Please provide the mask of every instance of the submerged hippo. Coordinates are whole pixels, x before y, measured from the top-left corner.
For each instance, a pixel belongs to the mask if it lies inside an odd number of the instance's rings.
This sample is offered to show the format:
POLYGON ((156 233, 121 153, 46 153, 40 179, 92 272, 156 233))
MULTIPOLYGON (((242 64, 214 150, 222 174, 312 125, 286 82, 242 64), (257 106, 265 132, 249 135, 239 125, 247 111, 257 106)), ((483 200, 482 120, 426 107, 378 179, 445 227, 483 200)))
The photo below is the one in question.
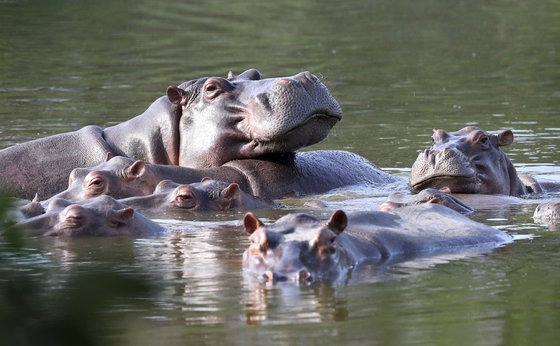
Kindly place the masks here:
POLYGON ((393 213, 381 212, 364 212, 346 215, 343 211, 337 210, 326 223, 306 214, 288 214, 270 225, 265 225, 251 213, 247 213, 243 221, 244 227, 250 238, 250 245, 243 255, 244 268, 248 273, 272 282, 279 280, 292 280, 299 281, 322 280, 332 281, 339 279, 358 263, 368 260, 380 263, 410 256, 419 256, 439 253, 456 252, 473 247, 494 247, 512 241, 512 237, 497 229, 476 222, 446 207, 434 203, 396 209, 393 213))
POLYGON ((31 235, 84 237, 85 236, 117 236, 124 235, 131 236, 160 234, 165 231, 162 227, 138 213, 135 213, 133 209, 108 196, 100 196, 78 205, 62 199, 53 199, 43 214, 31 218, 17 224, 31 235))
POLYGON ((72 169, 79 167, 90 167, 102 163, 107 153, 143 160, 150 163, 198 168, 217 167, 231 160, 289 154, 302 147, 317 143, 326 137, 330 130, 342 117, 340 106, 317 77, 306 71, 290 77, 264 79, 258 70, 251 69, 237 76, 230 74, 228 78, 210 77, 195 79, 167 89, 167 95, 159 98, 142 114, 128 121, 105 129, 95 126, 88 126, 76 131, 52 136, 13 146, 0 151, 0 161, 5 163, 0 173, 0 186, 10 189, 19 196, 30 198, 37 192, 42 196, 47 197, 64 188, 66 178, 72 169))
POLYGON ((555 183, 540 183, 528 176, 519 176, 511 161, 500 148, 512 144, 514 137, 512 130, 505 130, 495 135, 473 126, 469 126, 455 132, 449 132, 442 130, 434 130, 431 147, 421 152, 412 166, 410 181, 411 186, 416 190, 421 190, 429 187, 438 189, 447 188, 453 193, 498 194, 518 196, 530 193, 557 190, 559 185, 555 183))
POLYGON ((159 183, 152 194, 145 196, 131 197, 119 200, 121 202, 141 212, 156 213, 174 211, 213 211, 236 210, 249 210, 273 208, 273 204, 252 196, 241 190, 238 184, 214 180, 207 178, 198 183, 186 184, 179 184, 169 180, 164 180, 159 183))
POLYGON ((547 203, 543 203, 537 206, 533 216, 535 222, 539 223, 552 225, 556 225, 560 224, 560 202, 551 202, 547 203))
POLYGON ((414 195, 406 194, 399 192, 395 192, 389 195, 386 201, 380 206, 380 210, 385 211, 391 211, 395 209, 413 205, 426 204, 438 204, 443 205, 458 212, 466 214, 474 211, 475 210, 454 196, 450 194, 448 190, 443 190, 445 191, 429 188, 427 188, 414 195))

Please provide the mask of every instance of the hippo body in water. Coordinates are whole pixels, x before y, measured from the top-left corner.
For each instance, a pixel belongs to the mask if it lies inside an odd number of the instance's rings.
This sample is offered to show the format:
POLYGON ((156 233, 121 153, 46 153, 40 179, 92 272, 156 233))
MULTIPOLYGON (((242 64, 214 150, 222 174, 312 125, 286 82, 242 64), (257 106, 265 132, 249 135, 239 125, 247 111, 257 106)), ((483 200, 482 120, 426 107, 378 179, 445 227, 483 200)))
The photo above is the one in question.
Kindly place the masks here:
POLYGON ((118 201, 142 213, 155 214, 181 212, 211 211, 240 210, 246 211, 250 210, 274 208, 275 205, 255 197, 241 190, 238 184, 208 179, 203 179, 201 182, 189 184, 179 184, 169 180, 164 180, 159 183, 152 194, 145 196, 130 197, 118 201))
POLYGON ((270 225, 265 225, 251 213, 246 214, 243 222, 250 239, 250 245, 243 255, 243 261, 246 272, 270 282, 281 280, 307 281, 314 280, 336 281, 346 274, 350 269, 361 262, 368 261, 379 263, 417 256, 464 251, 475 247, 489 248, 513 241, 511 236, 497 229, 476 222, 446 207, 435 204, 425 204, 397 209, 393 212, 363 212, 347 215, 340 210, 333 213, 326 223, 306 214, 288 214, 270 225))
POLYGON ((412 166, 410 182, 413 189, 420 190, 427 188, 448 189, 453 193, 484 194, 497 194, 518 196, 530 193, 540 193, 550 191, 558 191, 560 185, 552 182, 541 183, 529 176, 518 175, 511 161, 500 148, 512 144, 514 137, 511 130, 506 130, 496 134, 492 134, 476 127, 470 126, 455 132, 447 132, 443 130, 434 130, 431 147, 421 152, 412 166))
POLYGON ((44 199, 66 188, 66 179, 73 169, 79 167, 90 167, 103 163, 108 153, 154 164, 175 165, 196 169, 222 166, 235 160, 264 158, 282 165, 295 162, 294 153, 299 148, 317 143, 326 137, 330 130, 342 117, 340 106, 317 77, 307 71, 288 77, 263 79, 257 70, 251 69, 237 76, 200 78, 167 88, 167 95, 159 98, 142 114, 120 124, 106 128, 88 126, 74 132, 60 134, 12 146, 0 151, 0 161, 5 163, 0 170, 0 187, 10 190, 15 196, 29 199, 37 192, 44 199))
POLYGON ((52 197, 76 201, 80 201, 104 194, 117 198, 148 195, 153 193, 158 183, 166 179, 182 184, 198 183, 205 177, 238 184, 243 191, 265 200, 272 200, 288 195, 302 195, 314 193, 321 193, 344 186, 362 184, 381 184, 398 182, 403 180, 383 172, 363 158, 355 154, 343 151, 326 151, 320 150, 287 155, 280 158, 255 160, 251 159, 231 161, 220 167, 196 169, 178 166, 149 164, 139 160, 118 156, 91 168, 76 168, 71 172, 67 189, 52 197))
POLYGON ((43 214, 28 219, 17 224, 31 235, 80 237, 87 236, 127 236, 156 235, 165 232, 164 228, 136 212, 131 208, 117 201, 111 197, 103 195, 89 200, 81 204, 77 204, 61 199, 56 199, 51 201, 43 214))
POLYGON ((550 202, 539 204, 535 210, 533 217, 535 221, 540 224, 545 224, 554 227, 550 228, 556 230, 560 227, 560 200, 555 202, 550 202))

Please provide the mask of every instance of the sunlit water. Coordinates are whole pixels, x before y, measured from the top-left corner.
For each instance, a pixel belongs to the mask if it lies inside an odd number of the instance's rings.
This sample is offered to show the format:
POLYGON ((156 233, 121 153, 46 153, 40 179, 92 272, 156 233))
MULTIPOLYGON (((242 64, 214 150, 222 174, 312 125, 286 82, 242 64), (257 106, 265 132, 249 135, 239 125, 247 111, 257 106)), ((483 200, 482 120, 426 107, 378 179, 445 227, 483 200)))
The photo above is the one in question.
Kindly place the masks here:
MULTIPOLYGON (((456 130, 466 125, 477 125, 489 130, 513 129, 517 140, 507 151, 519 171, 560 182, 560 118, 560 3, 553 1, 468 1, 300 1, 289 4, 255 1, 234 2, 128 1, 13 1, 0 1, 0 147, 93 124, 109 126, 140 113, 171 84, 206 75, 222 75, 255 66, 267 76, 291 75, 305 69, 319 75, 342 105, 345 114, 328 139, 309 149, 342 149, 357 152, 388 171, 405 178, 419 150, 429 145, 432 128, 456 130)), ((532 222, 532 213, 538 201, 555 196, 543 196, 516 204, 488 206, 471 215, 474 219, 503 229, 518 237, 514 243, 497 250, 445 255, 380 266, 365 263, 351 272, 346 282, 300 286, 288 283, 270 287, 243 276, 240 257, 249 241, 240 226, 241 213, 195 215, 182 220, 157 219, 171 231, 165 236, 147 239, 32 239, 29 257, 18 260, 21 265, 38 265, 55 289, 71 271, 87 271, 100 263, 124 272, 143 270, 160 288, 155 296, 146 297, 148 308, 137 309, 124 303, 105 312, 123 322, 119 328, 104 331, 106 337, 127 344, 329 344, 553 344, 560 334, 560 235, 532 222)), ((375 209, 393 189, 403 190, 403 185, 381 189, 356 188, 318 196, 284 199, 285 209, 257 213, 265 220, 272 221, 289 212, 305 211, 326 219, 333 209, 356 210, 375 209), (305 209, 304 202, 318 198, 330 204, 328 209, 305 209)))

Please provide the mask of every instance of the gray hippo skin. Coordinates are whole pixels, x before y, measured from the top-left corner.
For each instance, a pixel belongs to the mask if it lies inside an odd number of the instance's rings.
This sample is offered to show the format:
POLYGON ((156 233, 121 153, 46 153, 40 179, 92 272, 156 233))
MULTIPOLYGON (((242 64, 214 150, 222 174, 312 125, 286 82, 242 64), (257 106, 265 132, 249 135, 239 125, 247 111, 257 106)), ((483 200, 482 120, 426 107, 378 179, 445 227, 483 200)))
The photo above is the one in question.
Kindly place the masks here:
POLYGON ((156 213, 181 212, 210 211, 241 210, 245 211, 249 210, 273 208, 275 205, 255 197, 241 190, 237 183, 228 183, 207 178, 198 183, 184 184, 179 184, 169 180, 164 180, 159 183, 152 194, 146 196, 130 197, 118 201, 142 213, 152 214, 156 213))
POLYGON ((342 210, 335 211, 326 223, 306 214, 291 214, 284 216, 271 225, 265 225, 251 213, 246 214, 243 222, 250 239, 250 246, 243 254, 243 262, 246 273, 269 282, 281 280, 300 281, 335 281, 345 276, 350 269, 361 262, 368 261, 379 263, 417 256, 464 251, 474 247, 489 248, 513 241, 509 235, 497 229, 476 222, 446 207, 434 203, 396 209, 393 213, 381 212, 364 212, 346 215, 342 210))
POLYGON ((475 210, 469 206, 450 194, 448 190, 443 191, 431 188, 427 188, 414 195, 406 194, 399 192, 395 192, 389 195, 386 201, 380 206, 380 210, 385 211, 391 211, 395 209, 413 205, 428 204, 438 204, 443 205, 458 212, 465 214, 473 212, 475 210))
POLYGON ((133 209, 119 202, 108 196, 100 196, 78 205, 62 199, 56 199, 51 201, 44 214, 30 218, 18 224, 22 229, 32 235, 77 237, 90 236, 125 236, 156 235, 165 232, 163 228, 140 214, 135 213, 133 209))
POLYGON ((381 171, 365 159, 355 154, 343 151, 310 151, 269 159, 253 160, 249 159, 231 161, 220 167, 196 169, 178 166, 149 164, 139 160, 118 156, 91 168, 76 168, 71 172, 67 189, 51 198, 62 198, 74 201, 80 201, 103 194, 119 198, 148 195, 152 193, 159 182, 168 179, 181 184, 200 182, 204 177, 238 184, 244 192, 266 200, 276 199, 288 195, 301 195, 326 192, 333 189, 349 185, 380 184, 394 183, 403 180, 381 171))
POLYGON ((434 130, 431 147, 421 152, 412 166, 410 182, 413 189, 420 190, 430 187, 438 189, 447 188, 453 193, 486 194, 497 194, 518 196, 530 193, 538 193, 557 190, 559 185, 555 183, 540 183, 528 176, 519 176, 507 155, 500 148, 512 144, 514 136, 511 130, 505 130, 496 135, 476 127, 470 126, 455 132, 447 132, 443 130, 434 130))
POLYGON ((263 79, 257 70, 251 69, 238 76, 200 78, 183 83, 177 87, 171 86, 167 89, 167 95, 159 98, 142 114, 125 122, 105 129, 95 126, 88 126, 76 131, 52 136, 13 146, 0 151, 0 186, 11 191, 15 196, 29 199, 36 193, 45 198, 65 188, 68 175, 75 167, 91 167, 102 163, 108 153, 156 164, 173 165, 195 168, 217 167, 232 160, 289 154, 302 147, 314 144, 325 138, 330 130, 341 118, 341 108, 319 79, 307 71, 290 77, 263 79))
POLYGON ((551 202, 547 203, 543 203, 537 206, 533 216, 535 222, 545 224, 560 224, 560 202, 551 202))

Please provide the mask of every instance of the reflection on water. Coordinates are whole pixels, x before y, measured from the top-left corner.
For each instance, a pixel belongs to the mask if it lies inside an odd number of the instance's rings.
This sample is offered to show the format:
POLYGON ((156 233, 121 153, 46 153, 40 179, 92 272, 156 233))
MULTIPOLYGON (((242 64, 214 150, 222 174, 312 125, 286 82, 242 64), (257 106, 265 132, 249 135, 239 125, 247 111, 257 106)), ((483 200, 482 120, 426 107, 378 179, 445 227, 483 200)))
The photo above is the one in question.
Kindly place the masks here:
MULTIPOLYGON (((310 149, 343 149, 357 152, 391 172, 405 178, 419 150, 429 146, 432 128, 455 130, 471 124, 490 130, 514 129, 516 141, 506 149, 519 171, 560 182, 559 160, 560 55, 560 5, 554 1, 386 1, 300 1, 288 4, 247 0, 232 2, 221 0, 199 2, 136 0, 87 2, 22 0, 0 2, 0 147, 93 124, 108 126, 140 113, 170 85, 205 75, 224 75, 257 66, 266 76, 291 75, 305 69, 318 74, 341 103, 345 117, 328 138, 310 149)), ((162 237, 145 239, 34 239, 32 247, 38 251, 15 262, 35 264, 47 272, 54 288, 71 271, 86 271, 98 264, 108 265, 124 273, 141 268, 160 286, 149 307, 126 314, 118 304, 106 314, 123 318, 125 328, 106 330, 108 336, 130 344, 181 344, 188 342, 210 344, 319 343, 364 344, 451 344, 460 340, 465 344, 552 344, 558 337, 560 297, 560 234, 532 222, 532 213, 539 201, 560 196, 548 195, 511 204, 486 205, 471 217, 519 236, 532 235, 496 251, 376 266, 368 263, 352 271, 348 284, 298 286, 288 283, 270 288, 243 278, 240 259, 248 239, 239 226, 242 213, 177 216, 154 215, 171 232, 162 237)), ((335 209, 356 210, 376 208, 390 191, 407 189, 404 183, 386 190, 352 189, 319 196, 283 199, 286 208, 257 213, 270 222, 289 212, 305 211, 324 219, 335 209), (308 208, 304 202, 315 199, 325 201, 328 209, 308 208)))

